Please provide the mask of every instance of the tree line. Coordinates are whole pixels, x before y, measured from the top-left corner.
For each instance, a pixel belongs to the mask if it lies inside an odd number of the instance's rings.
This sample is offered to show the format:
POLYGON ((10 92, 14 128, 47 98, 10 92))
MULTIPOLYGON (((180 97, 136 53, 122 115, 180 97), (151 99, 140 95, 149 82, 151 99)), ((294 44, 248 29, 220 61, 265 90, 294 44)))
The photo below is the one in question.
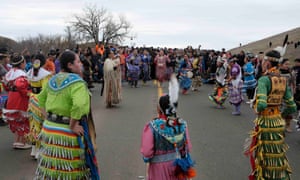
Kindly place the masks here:
POLYGON ((95 5, 90 4, 83 7, 82 12, 77 14, 73 14, 71 19, 69 20, 65 29, 65 34, 50 35, 38 34, 37 36, 33 37, 20 38, 16 44, 11 42, 4 38, 0 42, 1 46, 5 45, 13 51, 21 52, 24 48, 33 53, 37 51, 42 52, 47 52, 51 49, 64 49, 68 48, 70 49, 75 48, 78 43, 82 45, 86 44, 95 45, 101 41, 104 45, 111 43, 115 44, 119 44, 123 42, 128 38, 131 38, 130 34, 132 30, 132 26, 125 16, 121 15, 117 17, 113 16, 111 12, 104 8, 103 7, 99 8, 95 5))

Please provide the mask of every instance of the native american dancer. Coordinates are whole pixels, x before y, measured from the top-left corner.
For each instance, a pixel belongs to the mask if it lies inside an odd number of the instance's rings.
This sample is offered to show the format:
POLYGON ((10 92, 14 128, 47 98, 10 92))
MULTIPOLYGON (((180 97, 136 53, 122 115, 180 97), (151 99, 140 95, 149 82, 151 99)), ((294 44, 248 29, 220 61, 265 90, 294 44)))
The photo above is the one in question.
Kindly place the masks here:
POLYGON ((224 108, 223 104, 227 98, 228 95, 227 84, 226 80, 228 72, 227 71, 227 63, 225 63, 225 57, 221 57, 219 56, 217 61, 216 80, 216 81, 213 93, 209 95, 209 99, 217 105, 217 108, 224 108))
POLYGON ((40 143, 38 139, 38 136, 42 128, 42 125, 45 118, 44 114, 40 108, 38 103, 37 96, 41 91, 43 87, 48 81, 51 75, 52 75, 51 72, 50 72, 46 70, 42 67, 45 63, 45 59, 44 55, 40 54, 37 54, 34 59, 33 66, 27 73, 27 77, 30 83, 31 91, 28 108, 29 116, 30 129, 30 133, 28 134, 28 138, 32 143, 32 150, 30 155, 34 157, 36 159, 38 158, 39 152, 40 143))
POLYGON ((142 135, 141 151, 145 163, 149 163, 147 170, 147 180, 157 179, 166 180, 185 180, 196 176, 196 172, 193 168, 194 162, 191 160, 190 153, 192 147, 188 131, 187 122, 176 116, 176 112, 179 87, 175 74, 171 75, 171 79, 169 83, 169 95, 164 95, 160 97, 157 109, 159 115, 145 125, 142 135))
POLYGON ((137 88, 138 86, 138 82, 140 74, 140 69, 138 65, 135 65, 133 60, 130 60, 127 64, 127 71, 128 81, 130 86, 133 87, 137 88))
POLYGON ((203 57, 199 55, 198 57, 196 56, 193 60, 192 64, 193 70, 193 74, 192 83, 191 87, 192 91, 198 91, 198 87, 199 89, 202 85, 202 59, 203 57))
POLYGON ((143 54, 141 56, 141 71, 143 83, 146 84, 147 81, 150 80, 150 70, 151 56, 150 56, 148 51, 146 50, 144 50, 143 54))
POLYGON ((104 65, 104 97, 105 103, 107 107, 111 107, 115 104, 119 104, 120 103, 122 99, 121 88, 121 76, 120 61, 118 57, 115 57, 114 52, 112 51, 109 52, 109 57, 105 60, 104 65))
POLYGON ((31 145, 27 144, 26 136, 29 132, 29 125, 27 109, 28 109, 29 93, 29 83, 26 77, 26 73, 22 70, 25 68, 25 60, 23 56, 16 54, 11 58, 11 63, 13 67, 5 76, 6 87, 8 88, 8 97, 6 106, 3 110, 4 119, 8 122, 10 130, 15 134, 15 141, 13 144, 13 148, 20 149, 26 149, 31 148, 31 145))
POLYGON ((233 105, 233 108, 232 115, 240 115, 241 113, 241 104, 243 100, 242 87, 243 89, 243 81, 241 80, 240 71, 241 70, 239 65, 237 64, 233 64, 230 68, 230 76, 231 76, 228 83, 229 97, 229 103, 233 105))
POLYGON ((192 83, 191 77, 192 79, 193 75, 192 70, 192 65, 190 61, 189 60, 188 55, 185 54, 184 57, 183 61, 180 64, 178 71, 179 73, 180 87, 182 90, 182 94, 186 94, 190 88, 192 83))
POLYGON ((155 56, 154 62, 156 69, 156 78, 158 82, 159 86, 162 86, 164 81, 168 80, 170 78, 168 77, 167 76, 167 62, 170 62, 170 60, 168 56, 166 55, 165 54, 163 50, 160 50, 156 57, 155 56))
POLYGON ((242 91, 246 92, 248 99, 248 100, 246 103, 250 104, 251 103, 251 99, 253 99, 254 94, 257 83, 257 81, 255 78, 255 69, 252 63, 253 63, 252 60, 254 57, 255 56, 251 53, 247 53, 246 57, 244 61, 245 61, 245 63, 243 67, 244 86, 244 90, 242 91))
POLYGON ((281 76, 277 66, 279 60, 284 53, 280 53, 279 50, 273 50, 265 54, 267 58, 263 64, 263 72, 265 73, 258 81, 258 86, 256 89, 255 99, 253 106, 257 114, 257 117, 254 122, 255 126, 251 134, 252 142, 248 141, 245 148, 246 148, 245 154, 249 156, 252 168, 252 172, 248 179, 252 180, 264 180, 268 179, 285 180, 289 180, 290 178, 291 169, 286 156, 286 152, 289 146, 284 141, 285 122, 281 115, 290 114, 296 111, 296 106, 290 88, 287 84, 286 78, 281 76), (282 101, 286 103, 285 109, 281 112, 282 101))
POLYGON ((43 126, 40 134, 41 142, 41 153, 39 157, 36 173, 36 179, 81 179, 79 180, 87 179, 98 180, 100 179, 98 170, 97 161, 95 154, 95 133, 91 114, 90 99, 90 93, 85 82, 79 75, 82 67, 79 57, 75 52, 69 51, 64 51, 60 57, 61 68, 61 72, 53 76, 43 88, 41 92, 38 96, 39 105, 47 112, 47 117, 43 124, 43 126))
POLYGON ((138 81, 140 77, 141 71, 140 67, 141 63, 141 57, 138 53, 138 51, 137 49, 133 49, 132 53, 129 54, 126 58, 126 62, 127 72, 128 82, 131 87, 138 87, 138 81))

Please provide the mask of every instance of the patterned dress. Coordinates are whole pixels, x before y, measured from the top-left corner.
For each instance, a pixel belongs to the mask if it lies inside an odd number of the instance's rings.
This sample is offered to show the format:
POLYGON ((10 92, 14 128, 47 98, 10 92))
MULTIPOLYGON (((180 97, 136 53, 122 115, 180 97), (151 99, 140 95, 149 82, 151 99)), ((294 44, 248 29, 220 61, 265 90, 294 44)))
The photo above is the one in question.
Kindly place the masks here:
POLYGON ((216 80, 214 89, 212 93, 208 96, 210 100, 219 106, 223 107, 222 106, 226 100, 228 96, 228 88, 226 83, 227 71, 227 65, 223 64, 223 65, 217 68, 216 73, 216 80))
POLYGON ((276 68, 272 68, 267 75, 261 77, 258 81, 258 85, 254 107, 258 115, 254 122, 255 127, 251 134, 252 141, 249 141, 249 144, 246 144, 246 155, 249 155, 252 168, 252 172, 249 179, 264 180, 270 179, 283 180, 289 180, 291 171, 286 155, 285 156, 288 146, 284 141, 285 122, 280 114, 289 114, 296 111, 296 106, 291 91, 286 82, 286 78, 280 76, 279 72, 276 68), (281 113, 280 108, 283 99, 286 105, 285 109, 281 113))
POLYGON ((26 73, 22 70, 17 68, 12 68, 5 76, 5 81, 7 82, 8 92, 8 98, 6 107, 3 111, 4 117, 7 121, 9 125, 10 130, 14 133, 17 133, 17 135, 22 137, 26 136, 29 132, 29 126, 28 113, 27 113, 29 97, 28 95, 29 91, 29 83, 26 77, 26 73))
POLYGON ((104 82, 105 80, 104 89, 104 100, 106 105, 118 104, 120 103, 122 99, 121 88, 121 76, 120 65, 120 61, 117 57, 117 59, 112 59, 108 58, 105 60, 104 67, 104 82))
POLYGON ((162 82, 166 80, 167 78, 168 80, 167 75, 167 68, 166 64, 168 60, 169 60, 167 56, 161 56, 157 55, 154 61, 154 62, 156 65, 156 77, 159 82, 162 82))
POLYGON ((142 142, 140 150, 143 156, 144 162, 149 163, 149 167, 147 171, 148 175, 147 180, 179 180, 180 178, 176 177, 176 167, 174 164, 174 162, 178 156, 178 154, 183 155, 191 150, 192 145, 191 144, 188 131, 186 122, 184 120, 181 125, 176 125, 172 127, 168 125, 165 117, 161 117, 153 120, 148 123, 144 128, 142 136, 142 142), (178 148, 178 151, 175 150, 178 148))
POLYGON ((254 75, 255 71, 254 66, 253 67, 252 62, 249 62, 247 63, 243 66, 244 74, 247 74, 245 75, 244 76, 244 92, 248 91, 247 92, 248 98, 252 99, 251 95, 252 96, 253 95, 252 90, 253 92, 256 86, 257 82, 254 75))
MULTIPOLYGON (((37 94, 41 93, 42 88, 48 81, 51 75, 51 73, 43 68, 40 68, 38 73, 35 77, 33 73, 33 68, 27 72, 28 81, 29 80, 32 91, 31 95, 30 95, 28 111, 29 113, 30 131, 29 136, 28 136, 30 141, 35 144, 38 142, 38 136, 41 130, 43 122, 45 118, 38 104, 37 94)), ((39 147, 39 144, 36 145, 39 147)))
POLYGON ((149 79, 150 81, 150 67, 149 65, 151 61, 151 56, 147 55, 141 55, 141 59, 142 65, 141 64, 142 75, 142 79, 145 84, 149 79))
POLYGON ((192 71, 192 66, 190 62, 185 60, 183 61, 182 61, 179 68, 180 78, 179 77, 180 83, 180 88, 182 88, 184 90, 189 90, 192 84, 192 80, 190 79, 193 77, 189 77, 188 73, 192 72, 191 69, 192 71))
POLYGON ((230 104, 237 105, 239 105, 243 100, 242 90, 243 86, 243 81, 239 79, 235 79, 237 80, 232 80, 232 81, 228 83, 229 99, 230 104))
POLYGON ((61 72, 52 77, 49 81, 38 97, 40 107, 45 109, 48 113, 48 116, 43 125, 40 136, 42 149, 36 172, 36 179, 78 179, 82 180, 87 179, 91 179, 91 173, 90 168, 87 164, 85 155, 86 143, 85 138, 76 135, 69 127, 69 122, 58 122, 56 118, 52 116, 61 117, 67 121, 71 119, 75 120, 79 120, 88 115, 90 111, 90 98, 89 91, 83 79, 76 74, 70 73, 63 73, 61 72))

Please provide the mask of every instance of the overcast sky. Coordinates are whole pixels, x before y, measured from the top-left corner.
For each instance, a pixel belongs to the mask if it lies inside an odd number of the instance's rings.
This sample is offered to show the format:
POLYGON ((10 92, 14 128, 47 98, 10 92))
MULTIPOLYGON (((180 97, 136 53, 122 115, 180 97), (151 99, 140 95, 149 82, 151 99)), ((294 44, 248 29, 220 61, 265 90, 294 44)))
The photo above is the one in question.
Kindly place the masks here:
POLYGON ((1 0, 0 5, 0 35, 17 40, 23 37, 35 36, 38 34, 53 35, 58 34, 64 34, 64 30, 73 13, 74 14, 82 13, 83 6, 96 4, 99 8, 103 7, 115 15, 124 15, 133 27, 132 32, 137 35, 133 40, 129 40, 123 44, 130 45, 134 43, 139 46, 149 46, 185 47, 189 45, 196 47, 199 45, 206 49, 219 49, 223 48, 230 49, 239 46, 239 43, 246 44, 258 40, 289 30, 299 27, 300 13, 299 14, 300 0, 191 0, 84 0, 28 0, 24 1, 16 0, 1 0))

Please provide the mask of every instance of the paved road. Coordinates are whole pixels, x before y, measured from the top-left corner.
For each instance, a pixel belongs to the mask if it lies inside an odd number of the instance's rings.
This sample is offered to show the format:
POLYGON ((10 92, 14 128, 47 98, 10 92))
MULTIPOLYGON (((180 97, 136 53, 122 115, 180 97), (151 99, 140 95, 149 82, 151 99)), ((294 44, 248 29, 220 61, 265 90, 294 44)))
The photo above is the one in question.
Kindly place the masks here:
MULTIPOLYGON (((243 154, 243 145, 246 138, 253 125, 253 121, 255 117, 251 109, 245 104, 242 105, 242 116, 231 116, 231 106, 226 103, 226 109, 216 109, 213 104, 209 101, 207 95, 212 91, 212 85, 204 85, 199 92, 190 92, 186 95, 180 95, 178 114, 188 122, 191 139, 193 146, 192 156, 197 162, 196 168, 199 175, 194 179, 209 180, 246 180, 250 170, 249 160, 243 154)), ((100 88, 98 84, 93 91, 92 103, 97 135, 98 154, 97 155, 101 173, 101 180, 133 180, 145 175, 145 166, 141 158, 139 151, 141 131, 145 123, 151 119, 155 114, 157 95, 157 89, 154 85, 149 83, 149 85, 138 88, 131 88, 125 83, 123 89, 123 102, 118 106, 111 109, 106 109, 100 94, 100 88)), ((29 156, 30 150, 14 150, 11 146, 13 140, 13 136, 10 132, 7 127, 0 127, 0 180, 33 180, 35 169, 38 163, 29 156)), ((295 170, 300 169, 300 160, 299 156, 300 148, 300 132, 287 133, 286 142, 291 146, 287 154, 294 172, 292 178, 295 180, 300 179, 300 172, 295 170)), ((163 91, 167 92, 166 83, 163 91)))

